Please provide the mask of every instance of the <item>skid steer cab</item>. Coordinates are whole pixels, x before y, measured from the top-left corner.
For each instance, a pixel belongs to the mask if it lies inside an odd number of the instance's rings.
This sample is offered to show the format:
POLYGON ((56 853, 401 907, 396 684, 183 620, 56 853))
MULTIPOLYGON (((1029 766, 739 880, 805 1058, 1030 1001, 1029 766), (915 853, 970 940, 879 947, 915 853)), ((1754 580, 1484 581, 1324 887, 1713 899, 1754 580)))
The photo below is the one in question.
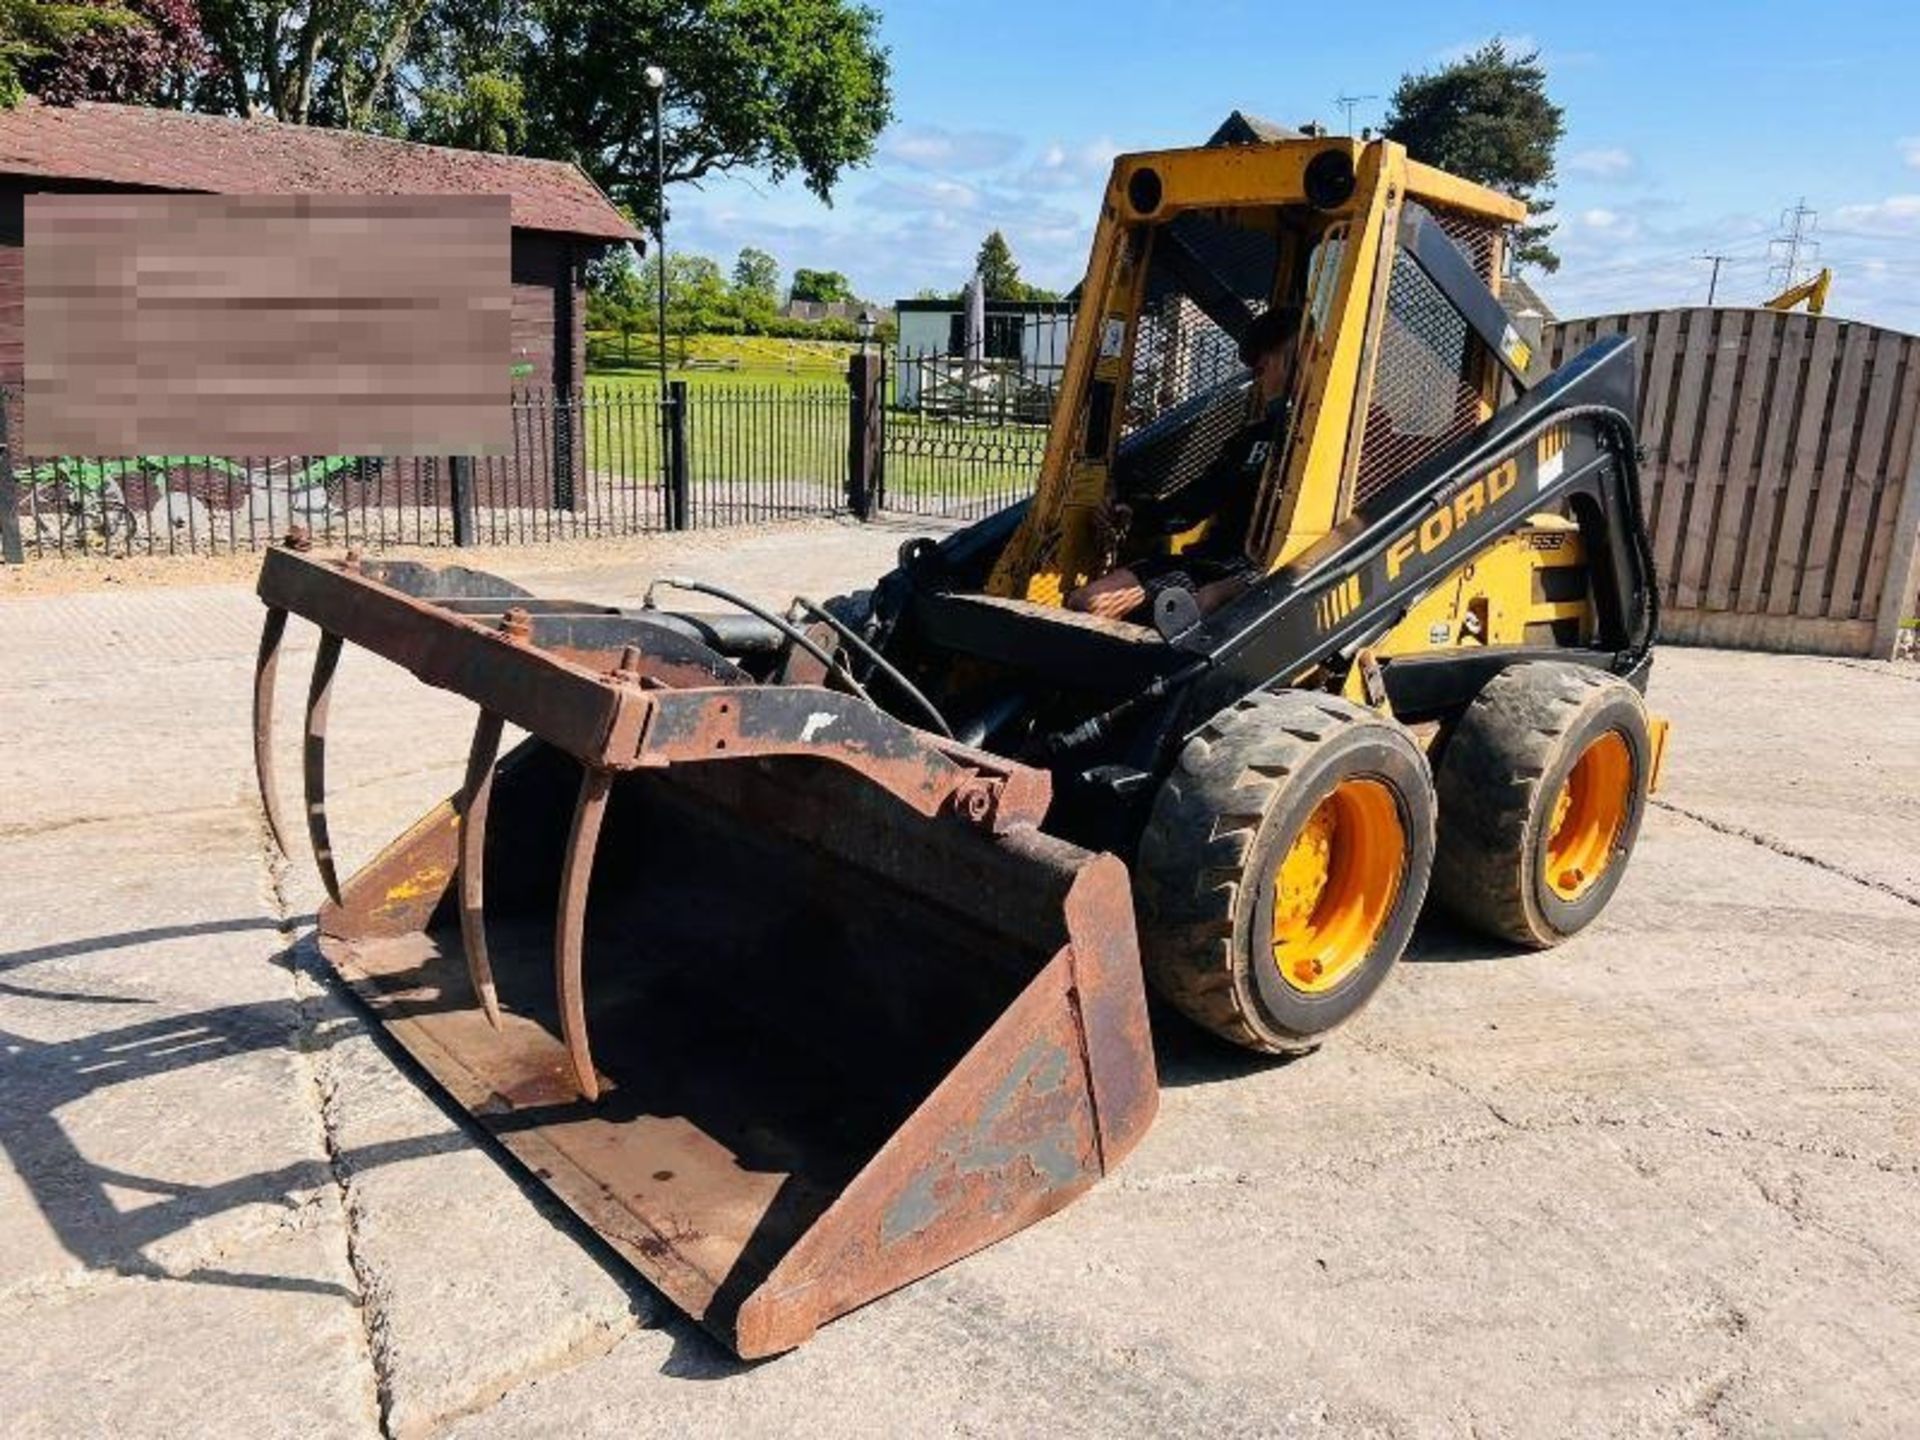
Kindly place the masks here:
POLYGON ((1157 1094, 1145 990, 1230 1042, 1268 1054, 1311 1050, 1378 992, 1429 897, 1503 943, 1548 947, 1590 924, 1619 886, 1659 767, 1665 728, 1642 703, 1657 614, 1636 474, 1632 344, 1607 340, 1543 377, 1496 297, 1515 201, 1410 161, 1395 144, 1306 138, 1121 157, 1107 187, 1040 475, 1031 498, 962 531, 905 545, 898 567, 861 592, 771 609, 692 576, 660 581, 638 609, 537 598, 498 577, 450 566, 272 551, 259 579, 267 614, 255 689, 255 741, 269 823, 282 832, 270 747, 277 661, 289 615, 322 632, 305 724, 305 820, 330 898, 320 917, 321 951, 443 1088, 670 1298, 746 1357, 794 1346, 819 1324, 1057 1210, 1122 1160, 1153 1118, 1157 1094), (349 642, 476 703, 470 758, 461 790, 342 882, 329 841, 324 754, 334 675, 349 642))

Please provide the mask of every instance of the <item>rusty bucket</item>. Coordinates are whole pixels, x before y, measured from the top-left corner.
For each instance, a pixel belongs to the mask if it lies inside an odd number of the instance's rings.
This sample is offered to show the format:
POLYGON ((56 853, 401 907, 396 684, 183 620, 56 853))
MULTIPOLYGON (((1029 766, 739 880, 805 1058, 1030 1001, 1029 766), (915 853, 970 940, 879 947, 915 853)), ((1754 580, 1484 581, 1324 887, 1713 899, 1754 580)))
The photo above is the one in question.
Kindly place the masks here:
POLYGON ((287 612, 313 619, 325 635, 308 723, 309 817, 325 872, 324 705, 340 643, 364 644, 482 706, 466 784, 342 885, 320 913, 320 950, 389 1031, 473 1118, 676 1304, 745 1358, 800 1345, 820 1324, 1053 1213, 1115 1165, 1151 1123, 1157 1093, 1125 867, 1040 832, 1047 778, 905 726, 851 696, 818 687, 720 683, 723 673, 607 611, 484 594, 491 576, 451 580, 272 553, 260 584, 270 609, 258 719, 270 726, 272 664, 287 612), (532 737, 496 761, 502 720, 532 737))

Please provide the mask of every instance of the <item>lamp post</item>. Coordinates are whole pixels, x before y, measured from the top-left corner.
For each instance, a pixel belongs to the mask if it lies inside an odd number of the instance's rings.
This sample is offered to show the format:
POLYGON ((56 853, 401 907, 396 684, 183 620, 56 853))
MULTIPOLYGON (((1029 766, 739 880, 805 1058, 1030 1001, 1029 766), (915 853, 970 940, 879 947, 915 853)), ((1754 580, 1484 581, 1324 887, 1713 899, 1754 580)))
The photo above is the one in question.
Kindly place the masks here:
POLYGON ((664 91, 667 74, 660 65, 647 65, 642 72, 642 80, 650 96, 653 132, 653 181, 655 189, 655 209, 653 217, 657 273, 657 320, 659 343, 657 363, 661 452, 660 457, 663 493, 666 498, 670 529, 682 529, 685 523, 675 485, 674 444, 679 418, 674 413, 667 366, 668 256, 665 229, 664 91))
POLYGON ((869 345, 875 332, 877 321, 871 308, 863 308, 858 318, 858 329, 862 355, 868 353, 869 345))
POLYGON ((666 73, 660 65, 647 65, 642 72, 642 79, 650 95, 654 144, 652 179, 655 187, 654 229, 657 270, 657 319, 659 335, 658 375, 662 407, 668 401, 667 359, 667 316, 668 302, 667 249, 665 229, 664 177, 665 173, 663 107, 666 73))

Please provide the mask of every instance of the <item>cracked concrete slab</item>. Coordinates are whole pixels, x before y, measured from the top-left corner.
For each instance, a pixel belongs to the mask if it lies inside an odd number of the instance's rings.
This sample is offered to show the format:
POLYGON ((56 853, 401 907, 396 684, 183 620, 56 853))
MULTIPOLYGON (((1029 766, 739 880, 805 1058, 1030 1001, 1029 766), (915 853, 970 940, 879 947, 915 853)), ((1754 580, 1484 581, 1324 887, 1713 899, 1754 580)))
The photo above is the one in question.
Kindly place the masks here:
POLYGON ((1920 665, 1709 651, 1687 651, 1684 686, 1657 680, 1655 693, 1678 727, 1668 780, 1671 802, 1881 883, 1920 906, 1920 721, 1916 687, 1920 665))
POLYGON ((302 1059, 291 1049, 290 1016, 241 1007, 225 1011, 178 1012, 106 1028, 86 1041, 25 1046, 7 1056, 7 1081, 0 1099, 0 1164, 11 1200, 0 1223, 0 1297, 13 1289, 90 1270, 133 1274, 190 1268, 207 1255, 306 1221, 302 1214, 329 1184, 306 1098, 302 1059))
POLYGON ((496 1151, 467 1133, 434 1098, 411 1066, 397 1067, 337 995, 313 1001, 332 1039, 316 1062, 326 1122, 351 1205, 356 1270, 370 1297, 370 1325, 388 1433, 399 1437, 427 1436, 443 1420, 485 1407, 526 1379, 600 1355, 669 1308, 527 1177, 504 1167, 496 1151))
POLYGON ((96 1272, 131 1274, 184 1271, 254 1238, 308 1223, 310 1208, 327 1185, 288 968, 275 962, 284 943, 277 918, 266 912, 257 825, 231 799, 224 810, 117 820, 0 841, 11 897, 0 961, 0 1046, 6 1067, 0 1102, 0 1294, 96 1272))
POLYGON ((252 1247, 175 1279, 114 1279, 95 1288, 43 1297, 28 1306, 0 1306, 0 1406, 9 1436, 65 1439, 77 1435, 224 1435, 266 1437, 359 1436, 377 1434, 354 1292, 336 1240, 322 1231, 298 1231, 252 1247))
MULTIPOLYGON (((18 896, 0 933, 0 1029, 14 1038, 1 1101, 35 1118, 40 1169, 0 1168, 0 1404, 41 1432, 459 1435, 1157 1433, 1173 1434, 1901 1434, 1920 1381, 1920 830, 1919 670, 1669 649, 1659 658, 1652 699, 1677 721, 1666 792, 1616 904, 1594 929, 1552 954, 1516 954, 1431 922, 1376 1004, 1317 1055, 1282 1065, 1245 1057, 1158 1016, 1164 1091, 1160 1120, 1122 1171, 1059 1216, 831 1326, 794 1355, 742 1367, 627 1272, 492 1146, 461 1126, 328 981, 303 933, 319 893, 298 834, 290 866, 267 864, 248 772, 246 699, 258 605, 235 587, 0 601, 0 719, 32 742, 0 753, 0 856, 18 896)), ((333 820, 351 866, 456 783, 472 709, 360 654, 348 656, 335 708, 333 820)), ((508 556, 506 568, 544 592, 636 603, 650 574, 691 569, 767 600, 832 591, 883 569, 903 531, 809 525, 508 556)), ((282 678, 281 776, 297 824, 297 719, 311 639, 294 628, 282 678)))

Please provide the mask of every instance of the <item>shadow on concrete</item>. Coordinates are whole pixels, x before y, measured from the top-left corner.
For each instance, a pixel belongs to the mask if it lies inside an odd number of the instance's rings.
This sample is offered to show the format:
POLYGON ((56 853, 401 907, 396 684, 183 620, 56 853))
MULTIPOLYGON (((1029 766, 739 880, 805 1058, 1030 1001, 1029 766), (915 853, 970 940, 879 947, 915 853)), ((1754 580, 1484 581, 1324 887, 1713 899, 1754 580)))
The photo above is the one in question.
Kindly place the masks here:
POLYGON ((146 997, 99 994, 81 991, 44 989, 7 982, 0 982, 0 994, 20 998, 46 1001, 108 1005, 145 1005, 151 1003, 146 997))
POLYGON ((1403 963, 1468 963, 1505 960, 1529 953, 1525 948, 1469 928, 1431 905, 1423 915, 1412 941, 1403 957, 1403 963))
POLYGON ((1200 1026, 1157 997, 1150 995, 1149 1008, 1160 1085, 1169 1089, 1228 1082, 1289 1066, 1306 1057, 1264 1054, 1246 1050, 1200 1026))
MULTIPOLYGON (((1171 1088, 1227 1082, 1287 1066, 1310 1057, 1312 1051, 1290 1056, 1266 1055, 1245 1050, 1208 1031, 1150 993, 1150 1010, 1161 1086, 1171 1088)), ((1522 948, 1485 936, 1431 910, 1423 914, 1401 963, 1422 964, 1498 961, 1526 953, 1522 948)), ((1339 1044, 1338 1032, 1329 1037, 1328 1043, 1339 1044)), ((1390 974, 1383 983, 1394 984, 1390 974)))
MULTIPOLYGON (((336 1026, 309 1027, 295 998, 163 1015, 53 1043, 0 1029, 0 1152, 28 1190, 63 1249, 90 1272, 177 1282, 323 1294, 359 1304, 364 1298, 336 1282, 210 1266, 186 1271, 169 1270, 142 1253, 155 1243, 217 1215, 250 1206, 276 1207, 292 1230, 310 1193, 366 1170, 492 1143, 454 1108, 355 1002, 336 1026), (186 1184, 97 1163, 85 1155, 60 1120, 60 1112, 105 1090, 242 1055, 277 1050, 313 1052, 367 1034, 389 1060, 401 1066, 449 1123, 445 1132, 349 1149, 207 1184, 186 1184), (130 1193, 149 1203, 127 1203, 130 1193)), ((502 1169, 547 1218, 568 1231, 627 1292, 643 1320, 669 1309, 615 1254, 518 1168, 508 1163, 502 1169)), ((3 958, 15 965, 196 935, 282 928, 281 921, 261 917, 128 932, 15 952, 3 958)), ((332 994, 346 996, 308 939, 274 953, 267 963, 307 974, 332 994)), ((3 991, 43 1000, 152 1005, 145 997, 104 996, 9 985, 3 991)), ((227 1103, 246 1104, 244 1091, 227 1103)))
POLYGON ((10 952, 0 952, 0 972, 51 960, 92 954, 185 938, 252 931, 277 931, 288 927, 301 928, 314 923, 315 916, 309 914, 282 921, 265 916, 244 917, 166 926, 158 926, 54 943, 10 952))
MULTIPOLYGON (((313 932, 265 957, 265 963, 314 983, 325 995, 303 1004, 295 997, 155 1015, 50 1042, 0 1028, 0 1155, 26 1188, 60 1246, 85 1270, 98 1274, 253 1290, 309 1293, 364 1304, 353 1286, 330 1280, 232 1268, 228 1256, 215 1254, 196 1269, 170 1269, 144 1253, 153 1245, 227 1212, 262 1206, 281 1213, 246 1238, 269 1241, 278 1227, 297 1232, 313 1195, 379 1167, 479 1147, 499 1162, 499 1171, 545 1219, 581 1248, 619 1288, 639 1326, 662 1332, 672 1343, 662 1373, 688 1379, 724 1379, 750 1368, 683 1314, 449 1097, 372 1015, 322 957, 313 932), (319 1053, 346 1039, 365 1038, 433 1105, 446 1124, 440 1132, 316 1155, 202 1185, 124 1169, 90 1159, 62 1119, 62 1112, 119 1087, 261 1052, 319 1053)), ((16 951, 4 958, 11 966, 207 934, 281 930, 282 922, 260 917, 132 931, 16 951)), ((43 1000, 159 1006, 161 1000, 9 985, 0 991, 43 1000)), ((246 1105, 245 1087, 229 1087, 227 1104, 246 1105)), ((446 1008, 464 1008, 454 994, 446 1008)))
MULTIPOLYGON (((300 1027, 292 1000, 231 1006, 152 1019, 64 1041, 44 1042, 0 1030, 7 1083, 0 1087, 0 1146, 64 1248, 88 1270, 137 1277, 333 1295, 358 1303, 359 1297, 336 1283, 206 1268, 182 1273, 167 1270, 142 1254, 147 1246, 222 1212, 252 1205, 277 1206, 293 1221, 303 1194, 333 1182, 330 1163, 317 1157, 203 1186, 179 1183, 99 1164, 86 1158, 60 1121, 58 1112, 105 1089, 256 1051, 300 1047, 300 1027), (113 1199, 115 1191, 153 1198, 147 1203, 124 1207, 113 1199)), ((365 1148, 335 1163, 372 1167, 456 1149, 468 1142, 458 1131, 365 1148)))

